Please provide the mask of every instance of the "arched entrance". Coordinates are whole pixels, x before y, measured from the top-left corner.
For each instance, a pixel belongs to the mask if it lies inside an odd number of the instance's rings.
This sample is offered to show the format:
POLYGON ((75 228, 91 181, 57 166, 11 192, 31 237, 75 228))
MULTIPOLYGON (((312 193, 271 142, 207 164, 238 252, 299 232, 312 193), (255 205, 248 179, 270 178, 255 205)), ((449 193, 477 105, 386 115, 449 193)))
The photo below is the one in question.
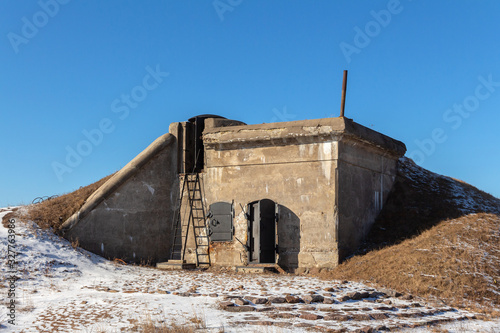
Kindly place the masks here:
POLYGON ((249 223, 248 234, 249 263, 276 263, 277 245, 277 235, 278 205, 273 201, 269 199, 263 199, 248 204, 248 219, 249 223))

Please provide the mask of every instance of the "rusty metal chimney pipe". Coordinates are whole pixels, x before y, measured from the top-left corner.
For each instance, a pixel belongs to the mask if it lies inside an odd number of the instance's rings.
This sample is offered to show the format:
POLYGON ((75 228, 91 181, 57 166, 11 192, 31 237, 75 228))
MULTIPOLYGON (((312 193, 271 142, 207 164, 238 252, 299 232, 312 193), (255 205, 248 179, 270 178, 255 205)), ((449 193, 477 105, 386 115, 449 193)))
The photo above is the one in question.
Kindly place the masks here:
POLYGON ((347 80, 347 70, 344 70, 343 73, 343 80, 342 91, 341 102, 341 106, 340 117, 344 117, 345 103, 346 94, 347 80))

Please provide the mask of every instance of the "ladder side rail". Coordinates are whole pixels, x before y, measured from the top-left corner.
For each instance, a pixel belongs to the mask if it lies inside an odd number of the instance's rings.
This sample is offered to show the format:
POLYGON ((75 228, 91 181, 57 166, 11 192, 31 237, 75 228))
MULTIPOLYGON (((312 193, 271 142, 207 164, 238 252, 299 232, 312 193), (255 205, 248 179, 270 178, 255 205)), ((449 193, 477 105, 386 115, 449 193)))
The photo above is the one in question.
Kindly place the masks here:
POLYGON ((198 251, 198 242, 197 245, 196 252, 198 265, 199 263, 199 256, 206 256, 208 259, 208 265, 212 264, 211 263, 210 261, 209 250, 209 242, 207 226, 206 221, 205 209, 201 189, 201 184, 199 176, 199 174, 196 174, 196 181, 195 185, 197 185, 197 189, 199 193, 200 197, 200 206, 202 215, 199 217, 199 221, 203 221, 203 225, 202 226, 198 225, 198 227, 203 227, 204 229, 205 234, 203 235, 198 234, 197 238, 203 238, 206 240, 206 244, 199 244, 205 246, 206 246, 206 253, 201 253, 201 255, 198 251))
MULTIPOLYGON (((174 239, 171 248, 170 259, 175 259, 174 256, 175 251, 174 251, 178 241, 179 236, 180 236, 181 240, 182 240, 182 229, 181 214, 183 198, 183 195, 186 183, 186 179, 184 176, 182 188, 178 200, 178 207, 177 207, 175 212, 174 213, 175 218, 174 233, 174 239), (180 235, 176 232, 180 229, 180 235)), ((180 245, 182 246, 182 241, 180 245)), ((183 259, 181 256, 181 260, 183 259)))
MULTIPOLYGON (((211 266, 211 262, 209 252, 209 248, 210 242, 208 234, 207 223, 207 217, 205 211, 205 206, 203 200, 201 202, 202 214, 203 218, 204 236, 206 242, 205 247, 206 245, 206 253, 202 255, 207 256, 207 261, 209 266, 211 266)), ((200 197, 201 199, 202 197, 201 183, 198 177, 198 181, 200 197)))
POLYGON ((198 245, 198 238, 197 231, 199 215, 197 210, 198 208, 196 204, 198 198, 196 198, 196 194, 198 190, 199 180, 199 175, 200 174, 196 173, 194 182, 193 186, 192 199, 192 204, 191 208, 192 210, 196 210, 196 219, 193 211, 193 230, 195 245, 196 265, 199 266, 200 260, 199 262, 198 245))
POLYGON ((191 208, 196 211, 196 213, 193 211, 193 230, 195 245, 196 263, 198 267, 200 263, 198 249, 198 240, 199 236, 196 231, 198 226, 200 217, 199 214, 198 208, 199 208, 196 204, 196 203, 199 199, 199 201, 202 207, 204 205, 203 204, 201 196, 201 191, 200 193, 199 190, 199 174, 197 173, 196 172, 193 186, 192 199, 192 204, 191 208), (199 198, 196 198, 197 193, 198 191, 199 193, 199 198))
POLYGON ((188 237, 190 224, 193 223, 193 231, 194 235, 195 245, 196 247, 196 238, 194 225, 193 208, 192 210, 193 202, 191 195, 191 189, 189 185, 189 184, 191 180, 187 178, 191 175, 190 174, 186 174, 187 184, 188 200, 189 208, 189 214, 184 243, 182 254, 182 258, 186 257, 185 256, 185 252, 186 250, 188 237))
POLYGON ((182 254, 182 259, 184 259, 187 246, 187 242, 188 238, 189 230, 192 218, 192 211, 190 208, 190 211, 187 225, 186 226, 186 232, 185 234, 183 247, 182 254))

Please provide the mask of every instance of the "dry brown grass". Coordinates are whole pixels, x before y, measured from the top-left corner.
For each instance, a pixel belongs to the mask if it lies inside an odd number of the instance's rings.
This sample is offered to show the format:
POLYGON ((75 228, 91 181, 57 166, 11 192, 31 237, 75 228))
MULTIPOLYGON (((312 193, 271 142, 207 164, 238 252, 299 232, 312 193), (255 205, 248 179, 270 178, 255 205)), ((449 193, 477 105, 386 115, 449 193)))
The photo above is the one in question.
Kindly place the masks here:
POLYGON ((175 323, 167 324, 165 320, 159 321, 153 320, 152 315, 148 313, 142 320, 138 321, 135 325, 131 330, 132 331, 146 333, 194 333, 197 329, 197 327, 190 325, 182 325, 175 323))
POLYGON ((500 281, 496 280, 500 275, 500 216, 483 213, 464 216, 457 219, 445 221, 416 237, 402 242, 400 244, 373 251, 361 256, 354 257, 341 265, 332 273, 331 277, 339 279, 356 280, 363 280, 401 291, 423 296, 434 296, 448 300, 452 300, 455 304, 470 300, 483 304, 491 304, 500 305, 500 281))
POLYGON ((7 228, 8 222, 9 220, 17 217, 16 211, 19 209, 15 208, 12 212, 6 214, 2 219, 2 225, 6 228, 7 228))
POLYGON ((156 324, 152 322, 148 322, 140 323, 138 327, 136 328, 138 332, 147 333, 193 333, 197 330, 194 327, 175 324, 169 325, 162 323, 160 324, 156 323, 156 324))
POLYGON ((85 202, 85 200, 113 175, 109 175, 94 183, 67 194, 36 204, 32 205, 28 207, 28 214, 27 218, 35 222, 42 228, 53 228, 56 233, 59 230, 62 224, 72 215, 78 211, 85 202))
POLYGON ((369 236, 369 240, 358 254, 341 264, 332 272, 325 275, 329 278, 366 281, 382 286, 422 296, 433 296, 452 302, 456 305, 470 306, 472 301, 481 306, 500 305, 500 200, 465 183, 437 175, 414 165, 412 161, 407 160, 400 164, 396 184, 383 210, 377 219, 369 236))
POLYGON ((206 316, 203 310, 200 312, 194 308, 192 309, 193 313, 193 316, 190 318, 189 319, 190 322, 194 324, 196 329, 206 329, 207 327, 206 320, 206 316))

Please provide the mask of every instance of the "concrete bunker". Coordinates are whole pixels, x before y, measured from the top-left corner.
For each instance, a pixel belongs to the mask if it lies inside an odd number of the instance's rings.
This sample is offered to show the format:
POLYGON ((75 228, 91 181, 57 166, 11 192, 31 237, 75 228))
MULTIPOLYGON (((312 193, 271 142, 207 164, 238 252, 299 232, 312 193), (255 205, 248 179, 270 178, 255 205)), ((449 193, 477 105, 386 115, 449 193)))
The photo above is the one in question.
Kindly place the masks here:
POLYGON ((167 262, 174 265, 209 265, 238 266, 276 264, 286 268, 334 267, 357 248, 365 237, 384 203, 395 179, 397 161, 406 151, 404 144, 356 123, 345 117, 252 125, 214 115, 200 115, 183 122, 171 123, 167 142, 161 149, 149 147, 134 160, 134 167, 127 166, 109 181, 90 198, 81 210, 63 224, 66 238, 79 240, 83 247, 107 257, 135 261, 167 262), (130 194, 138 195, 143 207, 137 207, 130 194), (142 252, 129 238, 142 240, 142 252), (143 194, 137 190, 143 188, 148 191, 143 194), (131 224, 142 226, 133 230, 131 224))

